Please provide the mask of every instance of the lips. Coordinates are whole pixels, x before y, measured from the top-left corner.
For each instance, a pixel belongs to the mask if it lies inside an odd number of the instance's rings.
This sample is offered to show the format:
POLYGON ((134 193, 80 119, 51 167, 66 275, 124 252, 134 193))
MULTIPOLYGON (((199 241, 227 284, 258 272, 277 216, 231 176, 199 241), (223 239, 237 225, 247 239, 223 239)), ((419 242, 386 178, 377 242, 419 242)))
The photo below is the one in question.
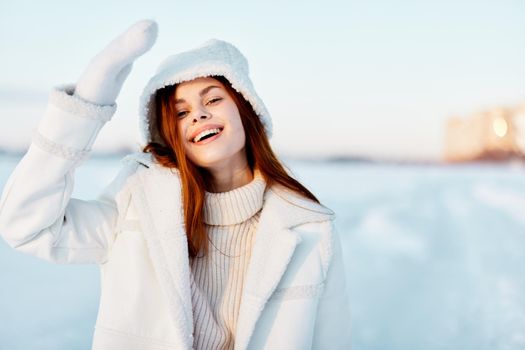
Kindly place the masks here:
POLYGON ((224 128, 223 125, 217 124, 207 124, 198 128, 192 132, 189 138, 189 141, 192 142, 198 134, 206 130, 213 129, 217 128, 222 130, 224 128))
POLYGON ((199 139, 201 140, 197 142, 193 142, 193 143, 195 146, 199 146, 207 144, 214 141, 215 139, 219 138, 222 134, 222 132, 218 132, 220 133, 210 134, 213 136, 209 136, 199 139))

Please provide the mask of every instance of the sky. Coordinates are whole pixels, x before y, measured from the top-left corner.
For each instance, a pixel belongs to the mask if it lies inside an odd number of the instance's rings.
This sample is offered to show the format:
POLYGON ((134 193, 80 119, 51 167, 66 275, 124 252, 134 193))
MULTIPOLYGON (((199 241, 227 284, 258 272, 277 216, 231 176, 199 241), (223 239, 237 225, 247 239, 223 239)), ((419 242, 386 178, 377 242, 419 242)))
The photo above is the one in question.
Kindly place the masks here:
POLYGON ((76 81, 89 62, 110 40, 140 19, 153 19, 159 24, 159 35, 153 48, 136 61, 117 101, 118 111, 101 132, 94 146, 95 151, 128 146, 139 146, 138 99, 148 80, 165 57, 197 46, 211 38, 226 40, 237 46, 249 60, 251 79, 273 118, 274 132, 271 142, 278 155, 307 157, 348 155, 411 160, 436 160, 442 158, 445 122, 449 116, 464 116, 491 107, 525 104, 525 2, 518 0, 465 0, 417 1, 413 0, 323 1, 142 1, 23 1, 0 2, 0 148, 23 148, 27 146, 47 103, 47 95, 53 86, 76 81))

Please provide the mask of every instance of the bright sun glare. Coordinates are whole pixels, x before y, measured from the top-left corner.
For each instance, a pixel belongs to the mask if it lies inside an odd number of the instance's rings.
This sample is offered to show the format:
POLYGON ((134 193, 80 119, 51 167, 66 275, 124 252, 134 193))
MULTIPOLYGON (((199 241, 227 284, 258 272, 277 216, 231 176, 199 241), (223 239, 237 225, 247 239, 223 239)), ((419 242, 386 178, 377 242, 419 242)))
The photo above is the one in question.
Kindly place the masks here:
POLYGON ((493 120, 492 127, 495 134, 499 137, 503 137, 507 134, 508 128, 508 126, 506 120, 502 117, 497 117, 497 118, 493 120))

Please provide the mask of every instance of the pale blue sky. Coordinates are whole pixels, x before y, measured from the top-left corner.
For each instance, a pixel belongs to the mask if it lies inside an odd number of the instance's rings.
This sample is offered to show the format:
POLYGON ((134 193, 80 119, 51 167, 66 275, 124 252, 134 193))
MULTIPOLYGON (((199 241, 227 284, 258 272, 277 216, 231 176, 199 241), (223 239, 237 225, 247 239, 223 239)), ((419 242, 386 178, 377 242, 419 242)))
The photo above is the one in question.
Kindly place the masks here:
POLYGON ((47 94, 51 86, 76 80, 90 59, 111 39, 137 20, 150 17, 159 23, 159 37, 154 48, 137 62, 118 100, 119 110, 110 123, 105 126, 94 147, 99 149, 138 142, 137 112, 138 96, 159 63, 167 56, 193 47, 213 37, 232 42, 248 57, 255 86, 273 117, 275 131, 271 142, 279 153, 285 155, 311 155, 344 154, 411 159, 438 159, 441 155, 445 119, 452 115, 462 115, 499 104, 511 105, 525 103, 525 1, 509 0, 369 1, 149 1, 93 1, 13 1, 0 3, 0 119, 0 145, 8 144, 18 148, 27 145, 38 120, 45 107, 47 94))

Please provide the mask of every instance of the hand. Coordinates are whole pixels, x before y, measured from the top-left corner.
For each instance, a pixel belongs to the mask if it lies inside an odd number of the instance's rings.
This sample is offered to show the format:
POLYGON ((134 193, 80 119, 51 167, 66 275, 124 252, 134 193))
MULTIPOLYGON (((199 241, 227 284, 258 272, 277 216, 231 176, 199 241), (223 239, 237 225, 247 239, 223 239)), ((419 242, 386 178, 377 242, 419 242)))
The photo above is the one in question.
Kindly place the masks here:
POLYGON ((101 52, 94 57, 77 82, 75 90, 75 95, 89 102, 101 105, 110 105, 114 104, 125 80, 132 69, 133 61, 151 48, 156 40, 158 28, 157 23, 151 20, 143 20, 134 24, 123 33, 110 42, 101 52))

